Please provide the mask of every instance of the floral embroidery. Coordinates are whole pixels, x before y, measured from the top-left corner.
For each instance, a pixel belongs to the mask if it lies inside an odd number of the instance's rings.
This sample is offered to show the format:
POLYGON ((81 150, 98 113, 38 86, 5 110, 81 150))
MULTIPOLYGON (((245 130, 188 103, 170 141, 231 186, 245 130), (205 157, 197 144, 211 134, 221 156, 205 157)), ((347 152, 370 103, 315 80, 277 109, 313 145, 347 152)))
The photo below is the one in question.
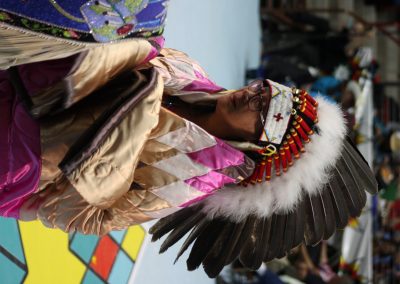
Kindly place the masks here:
POLYGON ((12 18, 6 13, 4 12, 0 12, 0 21, 8 21, 12 22, 12 18))
MULTIPOLYGON (((138 22, 136 15, 138 14, 147 7, 149 0, 90 0, 83 5, 80 9, 90 28, 95 39, 100 42, 108 42, 124 38, 130 34, 142 30, 141 28, 137 28, 138 22)), ((163 20, 159 19, 158 27, 163 26, 163 20)))
MULTIPOLYGON (((0 25, 1 22, 32 31, 37 32, 44 34, 61 38, 81 41, 86 42, 96 42, 96 41, 92 34, 64 28, 51 25, 29 19, 6 12, 0 10, 0 25)), ((136 32, 129 35, 128 37, 142 37, 146 38, 153 37, 161 35, 163 31, 163 27, 160 27, 151 31, 136 32)), ((108 31, 102 31, 106 33, 108 31)))

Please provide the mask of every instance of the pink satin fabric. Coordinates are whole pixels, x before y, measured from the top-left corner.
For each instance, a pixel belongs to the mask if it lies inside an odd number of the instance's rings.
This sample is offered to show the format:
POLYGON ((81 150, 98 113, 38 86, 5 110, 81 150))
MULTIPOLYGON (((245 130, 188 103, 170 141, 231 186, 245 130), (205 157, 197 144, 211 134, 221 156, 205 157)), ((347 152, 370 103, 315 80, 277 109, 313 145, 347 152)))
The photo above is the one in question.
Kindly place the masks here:
POLYGON ((217 143, 215 146, 203 149, 197 152, 187 153, 190 158, 196 162, 212 169, 209 173, 186 180, 185 183, 198 190, 206 194, 180 205, 180 207, 185 207, 197 202, 205 198, 217 190, 228 184, 234 183, 236 180, 233 178, 216 171, 232 166, 238 166, 244 164, 244 154, 228 145, 221 140, 215 138, 217 143))
POLYGON ((183 91, 199 91, 211 93, 215 93, 223 90, 225 89, 217 85, 209 79, 196 70, 194 70, 194 73, 196 77, 196 79, 194 80, 188 85, 183 88, 183 91))
POLYGON ((225 168, 231 166, 236 166, 240 165, 244 163, 244 155, 242 152, 235 149, 228 145, 224 142, 217 138, 215 138, 217 143, 215 146, 209 148, 203 149, 199 151, 186 154, 190 157, 190 158, 198 163, 208 167, 215 170, 225 168))
POLYGON ((20 99, 17 97, 5 71, 0 71, 0 78, 0 158, 0 215, 8 217, 19 218, 19 209, 26 198, 37 189, 39 181, 41 168, 40 151, 40 139, 39 124, 27 112, 24 108, 20 99))
MULTIPOLYGON (((154 58, 159 55, 159 50, 153 45, 149 53, 145 59, 139 64, 138 65, 146 64, 147 63, 154 58)), ((160 49, 164 46, 165 40, 163 36, 159 36, 150 40, 150 42, 154 42, 155 44, 159 46, 160 49)))
POLYGON ((235 182, 235 179, 218 172, 214 171, 212 171, 202 176, 195 177, 185 181, 185 183, 205 193, 211 193, 216 190, 221 188, 226 184, 232 183, 235 182))

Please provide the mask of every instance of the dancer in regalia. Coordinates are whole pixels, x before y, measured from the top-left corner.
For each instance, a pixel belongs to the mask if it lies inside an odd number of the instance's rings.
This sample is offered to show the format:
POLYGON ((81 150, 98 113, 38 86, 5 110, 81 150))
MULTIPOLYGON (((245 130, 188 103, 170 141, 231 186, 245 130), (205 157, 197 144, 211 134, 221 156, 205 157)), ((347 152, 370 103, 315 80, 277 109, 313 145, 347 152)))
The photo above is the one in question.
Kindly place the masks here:
POLYGON ((0 133, 0 215, 25 220, 39 220, 49 227, 100 235, 154 219, 162 218, 150 231, 156 239, 169 234, 160 251, 165 250, 190 231, 179 255, 194 242, 187 264, 190 270, 202 265, 209 276, 215 277, 224 266, 238 258, 248 268, 258 268, 263 261, 282 256, 301 243, 316 244, 347 224, 348 219, 359 215, 366 202, 366 192, 376 193, 376 183, 369 167, 357 150, 347 139, 343 115, 339 107, 320 98, 315 99, 302 90, 289 88, 268 80, 258 80, 239 90, 227 90, 213 83, 198 64, 181 52, 162 47, 162 33, 166 12, 166 0, 122 1, 96 1, 76 0, 67 2, 38 0, 19 2, 5 0, 0 3, 0 70, 0 133))

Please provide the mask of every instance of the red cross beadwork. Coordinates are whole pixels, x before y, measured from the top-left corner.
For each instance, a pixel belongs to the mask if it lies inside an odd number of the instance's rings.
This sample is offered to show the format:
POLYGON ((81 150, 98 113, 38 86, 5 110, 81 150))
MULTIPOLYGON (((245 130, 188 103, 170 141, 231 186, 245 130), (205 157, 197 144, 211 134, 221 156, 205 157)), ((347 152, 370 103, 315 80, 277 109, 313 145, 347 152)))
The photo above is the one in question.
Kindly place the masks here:
POLYGON ((282 117, 281 113, 279 113, 273 116, 276 120, 278 122, 282 119, 284 118, 282 117))

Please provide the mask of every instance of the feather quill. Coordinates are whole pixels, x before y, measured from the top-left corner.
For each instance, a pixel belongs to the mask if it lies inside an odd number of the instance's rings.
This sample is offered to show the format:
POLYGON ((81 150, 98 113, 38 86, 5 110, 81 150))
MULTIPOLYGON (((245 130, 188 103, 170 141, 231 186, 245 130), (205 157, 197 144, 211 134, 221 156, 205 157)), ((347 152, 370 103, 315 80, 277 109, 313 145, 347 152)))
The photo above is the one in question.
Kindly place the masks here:
POLYGON ((325 226, 324 227, 324 239, 328 239, 331 235, 332 236, 335 231, 336 227, 335 214, 332 202, 330 198, 329 192, 327 188, 326 187, 320 191, 322 192, 318 193, 320 194, 323 205, 324 219, 325 226))
POLYGON ((297 220, 296 216, 298 208, 296 208, 296 210, 292 212, 287 215, 286 226, 284 232, 284 243, 282 249, 282 253, 284 254, 279 256, 282 256, 287 253, 295 246, 296 246, 295 242, 296 226, 297 228, 296 220, 297 220))
POLYGON ((324 229, 324 224, 323 213, 322 202, 319 195, 312 196, 307 196, 304 203, 305 207, 306 220, 305 227, 305 240, 307 245, 313 245, 317 243, 323 239, 324 229))
POLYGON ((358 169, 358 171, 365 187, 364 189, 371 194, 376 194, 378 189, 377 181, 376 181, 375 177, 368 164, 365 160, 364 158, 358 150, 351 142, 348 138, 347 140, 344 141, 343 151, 347 153, 351 159, 351 161, 358 169))
POLYGON ((344 170, 349 173, 349 174, 353 179, 356 186, 353 188, 354 192, 354 194, 358 196, 363 207, 365 206, 367 198, 365 190, 367 186, 365 185, 363 180, 364 180, 363 176, 361 175, 358 169, 359 167, 355 165, 354 165, 346 151, 343 151, 342 155, 343 159, 342 158, 344 170))
POLYGON ((333 170, 333 176, 330 182, 330 184, 331 188, 335 190, 334 191, 338 193, 339 192, 342 194, 344 203, 343 203, 339 205, 343 207, 346 206, 351 217, 356 216, 358 216, 357 215, 359 211, 359 204, 357 204, 357 200, 354 200, 354 198, 352 194, 348 191, 347 186, 340 173, 337 167, 336 166, 333 170))
POLYGON ((332 203, 335 214, 336 226, 338 228, 343 228, 347 225, 349 217, 349 210, 347 206, 346 207, 346 202, 341 191, 340 187, 334 186, 331 181, 327 184, 327 189, 326 189, 329 193, 332 203))
POLYGON ((292 247, 293 248, 302 243, 304 239, 305 221, 306 217, 305 216, 305 210, 304 201, 297 203, 296 210, 296 226, 294 236, 294 241, 292 247))

